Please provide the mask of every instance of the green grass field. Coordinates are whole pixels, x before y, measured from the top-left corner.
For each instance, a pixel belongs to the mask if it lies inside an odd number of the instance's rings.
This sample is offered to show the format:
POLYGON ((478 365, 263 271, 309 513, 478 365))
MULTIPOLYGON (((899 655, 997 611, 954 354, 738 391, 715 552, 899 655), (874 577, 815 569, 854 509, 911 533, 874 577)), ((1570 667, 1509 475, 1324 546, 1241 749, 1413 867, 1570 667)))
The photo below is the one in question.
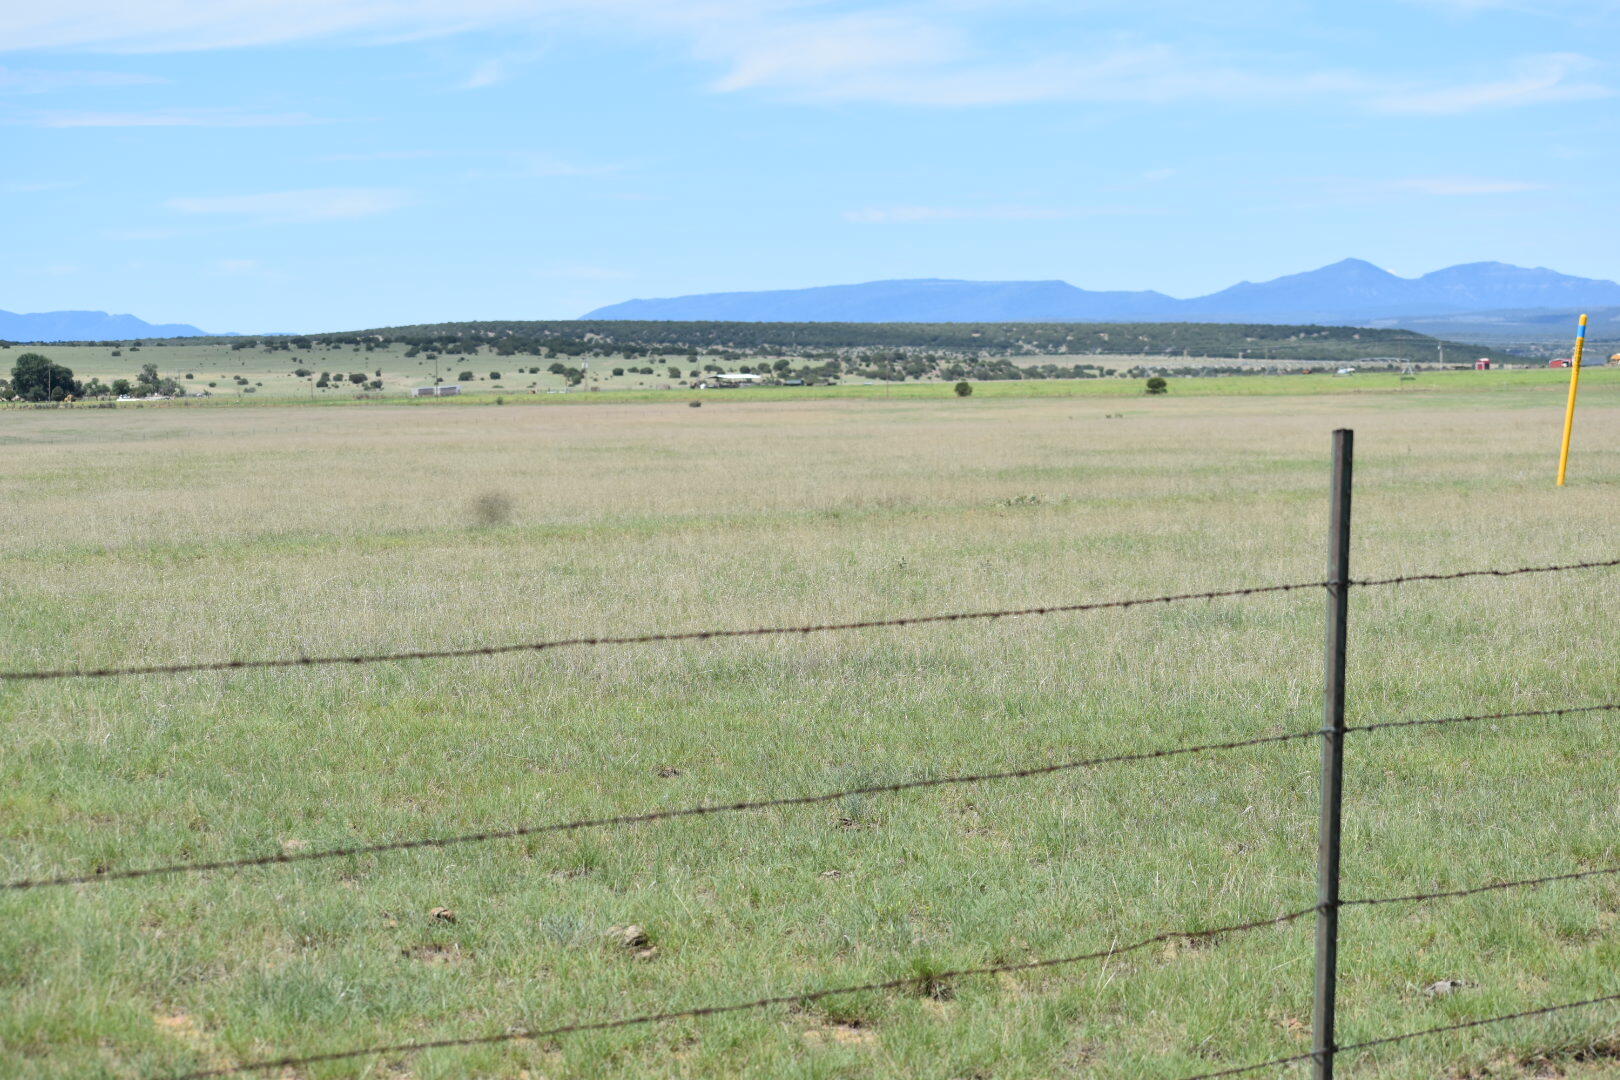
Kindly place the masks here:
MULTIPOLYGON (((1560 373, 1325 379, 1174 381, 1168 398, 1112 397, 1112 381, 984 384, 965 401, 938 385, 710 394, 576 395, 590 410, 405 406, 8 410, 3 417, 0 669, 291 656, 1026 606, 1316 579, 1324 572, 1329 431, 1352 426, 1358 445, 1353 572, 1366 576, 1612 557, 1620 513, 1620 379, 1596 370, 1585 386, 1570 486, 1551 486, 1563 400, 1560 373)), ((1318 749, 1308 742, 804 807, 231 872, 0 893, 0 1076, 151 1078, 284 1055, 499 1032, 1097 949, 1162 932, 1262 918, 1313 903, 1318 749), (656 952, 639 957, 606 935, 627 923, 645 927, 656 952)), ((797 637, 570 650, 469 660, 38 683, 0 681, 0 875, 16 878, 317 848, 853 786, 1313 728, 1320 722, 1322 600, 1314 592, 1144 609, 797 637)), ((1174 1078, 1308 1050, 1312 934, 1308 922, 1065 968, 958 982, 947 996, 895 991, 548 1040, 350 1059, 267 1075, 306 1078, 1174 1078)), ((1352 738, 1347 765, 1345 896, 1363 898, 1620 865, 1615 761, 1620 735, 1612 716, 1369 733, 1352 738)), ((1612 701, 1620 684, 1620 576, 1611 570, 1361 590, 1353 596, 1350 723, 1612 701)), ((1603 877, 1531 890, 1344 912, 1340 1036, 1346 1042, 1618 991, 1620 880, 1603 877), (1470 984, 1436 999, 1421 988, 1444 978, 1470 984)), ((1340 1063, 1355 1078, 1613 1076, 1620 1012, 1611 1006, 1387 1046, 1340 1063)))

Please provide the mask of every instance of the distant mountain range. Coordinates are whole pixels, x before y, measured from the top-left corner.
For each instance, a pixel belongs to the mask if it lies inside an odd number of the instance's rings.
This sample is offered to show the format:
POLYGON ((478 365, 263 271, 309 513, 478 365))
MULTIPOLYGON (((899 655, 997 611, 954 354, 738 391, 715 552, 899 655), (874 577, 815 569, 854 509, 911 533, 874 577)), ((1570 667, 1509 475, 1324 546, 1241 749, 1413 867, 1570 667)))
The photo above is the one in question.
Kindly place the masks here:
POLYGON ((587 312, 585 319, 771 321, 935 322, 1170 321, 1405 325, 1406 320, 1510 311, 1517 323, 1579 307, 1620 306, 1620 284, 1493 262, 1460 265, 1405 279, 1362 260, 1347 259, 1322 268, 1261 283, 1242 282, 1206 296, 1178 299, 1156 291, 1090 291, 1059 281, 984 282, 942 279, 896 280, 792 290, 706 294, 664 299, 631 300, 587 312))
POLYGON ((30 314, 22 314, 0 311, 0 340, 20 341, 101 341, 152 338, 207 336, 198 327, 183 324, 150 324, 130 314, 115 315, 100 311, 60 311, 30 314))
MULTIPOLYGON (((1092 291, 1058 281, 895 280, 788 290, 704 294, 662 299, 636 299, 596 309, 581 317, 587 320, 798 322, 1201 322, 1347 325, 1406 329, 1461 340, 1541 339, 1566 336, 1577 310, 1593 313, 1593 336, 1620 337, 1620 284, 1490 261, 1452 266, 1414 278, 1402 278, 1360 259, 1347 259, 1322 268, 1258 283, 1242 282, 1209 295, 1180 299, 1155 291, 1092 291)), ((0 311, 0 341, 98 341, 207 336, 207 332, 188 324, 151 324, 134 316, 96 311, 62 311, 28 314, 0 311)))

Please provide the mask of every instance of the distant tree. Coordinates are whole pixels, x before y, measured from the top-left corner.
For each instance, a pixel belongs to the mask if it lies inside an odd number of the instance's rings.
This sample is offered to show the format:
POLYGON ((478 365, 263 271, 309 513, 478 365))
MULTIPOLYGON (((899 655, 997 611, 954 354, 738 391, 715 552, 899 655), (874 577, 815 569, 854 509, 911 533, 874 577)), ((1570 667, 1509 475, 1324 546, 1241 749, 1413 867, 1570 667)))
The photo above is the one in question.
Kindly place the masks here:
POLYGON ((1146 393, 1153 395, 1167 394, 1168 388, 1167 380, 1161 377, 1153 377, 1148 379, 1145 385, 1146 393))
POLYGON ((625 373, 625 369, 621 367, 616 367, 612 369, 612 374, 615 376, 623 376, 625 373))
POLYGON ((466 370, 459 372, 457 377, 459 381, 472 381, 474 378, 474 374, 469 370, 466 370))
POLYGON ((13 367, 11 381, 13 395, 27 401, 60 401, 70 396, 77 397, 82 394, 82 385, 75 380, 70 369, 52 362, 43 354, 31 352, 19 355, 13 367))
POLYGON ((294 370, 294 376, 301 378, 308 378, 312 373, 310 369, 299 367, 294 370))
POLYGON ((962 397, 970 396, 973 392, 973 387, 968 381, 958 381, 954 387, 954 392, 957 396, 962 397))
POLYGON ((357 386, 362 385, 368 381, 368 377, 362 372, 358 372, 349 374, 348 378, 350 382, 357 386))
POLYGON ((381 390, 383 386, 381 379, 371 381, 366 384, 368 389, 375 390, 381 390))
POLYGON ((491 371, 488 378, 492 381, 498 381, 502 378, 502 374, 498 371, 491 371))

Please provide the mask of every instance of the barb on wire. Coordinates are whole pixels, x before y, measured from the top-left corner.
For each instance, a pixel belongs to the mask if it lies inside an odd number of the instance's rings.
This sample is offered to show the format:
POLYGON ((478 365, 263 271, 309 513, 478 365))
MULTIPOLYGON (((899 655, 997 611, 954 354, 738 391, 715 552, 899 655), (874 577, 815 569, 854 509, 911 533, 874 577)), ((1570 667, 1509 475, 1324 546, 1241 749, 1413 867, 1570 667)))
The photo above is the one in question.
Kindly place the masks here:
POLYGON ((713 804, 562 822, 517 826, 511 828, 438 837, 397 840, 310 851, 284 852, 236 859, 183 863, 47 878, 14 880, 0 885, 1 891, 96 883, 162 875, 263 866, 509 839, 617 825, 632 825, 670 819, 832 802, 852 797, 1040 776, 1106 765, 1228 750, 1318 737, 1319 731, 1310 730, 1225 742, 1190 745, 1080 759, 1000 771, 917 779, 814 794, 713 804))
POLYGON ((1611 994, 1602 996, 1469 1021, 1445 1025, 1340 1046, 1336 1049, 1341 1053, 1401 1042, 1422 1037, 1548 1014, 1610 1002, 1620 1001, 1620 994, 1611 994))
POLYGON ((1445 890, 1391 897, 1343 900, 1339 906, 1370 906, 1460 897, 1507 889, 1533 887, 1556 882, 1578 880, 1595 877, 1620 874, 1620 867, 1609 867, 1590 870, 1565 873, 1534 878, 1499 882, 1467 888, 1445 890))
POLYGON ((1484 576, 1500 577, 1614 567, 1620 566, 1620 559, 1605 560, 1551 565, 1521 567, 1508 569, 1485 569, 1454 572, 1404 575, 1378 579, 1352 579, 1351 584, 1355 586, 1372 587, 1421 582, 1445 581, 1484 576))
POLYGON ((605 1030, 746 1011, 784 1004, 801 1004, 848 994, 898 989, 985 975, 1029 971, 1111 958, 1173 940, 1199 940, 1289 923, 1314 913, 1318 909, 1314 906, 1269 917, 1210 929, 1166 931, 1126 945, 1069 956, 964 968, 866 983, 762 997, 746 1001, 569 1024, 546 1029, 509 1031, 496 1034, 376 1046, 318 1054, 255 1061, 181 1074, 172 1080, 199 1080, 243 1073, 296 1068, 308 1065, 373 1055, 413 1053, 425 1050, 482 1045, 513 1041, 534 1041, 574 1033, 605 1030))
POLYGON ((1609 711, 1620 709, 1620 702, 1608 702, 1597 704, 1560 708, 1479 714, 1397 721, 1388 721, 1348 726, 1345 730, 1349 732, 1366 732, 1379 730, 1433 726, 1440 726, 1463 723, 1511 719, 1559 717, 1609 711))
MULTIPOLYGON (((1610 1002, 1620 1001, 1620 994, 1612 994, 1573 1002, 1562 1003, 1519 1012, 1434 1027, 1406 1033, 1337 1046, 1334 1053, 1341 1054, 1433 1035, 1548 1014, 1610 1002)), ((1180 1080, 1214 1080, 1304 1062, 1316 1056, 1314 1052, 1306 1052, 1261 1062, 1180 1078, 1180 1080)))
POLYGON ((619 645, 818 633, 1079 612, 1285 592, 1324 587, 1326 580, 1139 598, 904 617, 836 623, 641 634, 624 636, 579 637, 490 646, 273 659, 213 661, 156 665, 25 671, 0 671, 0 680, 31 681, 139 675, 297 667, 486 656, 545 651, 567 647, 619 645))

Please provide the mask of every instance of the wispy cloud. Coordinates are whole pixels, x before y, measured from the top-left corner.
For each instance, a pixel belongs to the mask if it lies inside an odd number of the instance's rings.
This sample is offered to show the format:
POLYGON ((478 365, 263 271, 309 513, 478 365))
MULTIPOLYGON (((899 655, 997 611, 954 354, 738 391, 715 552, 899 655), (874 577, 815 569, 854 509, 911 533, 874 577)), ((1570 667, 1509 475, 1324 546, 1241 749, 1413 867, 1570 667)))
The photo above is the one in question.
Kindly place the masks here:
POLYGON ((1551 189, 1552 185, 1543 182, 1509 178, 1456 175, 1433 175, 1416 177, 1378 178, 1336 176, 1302 177, 1293 182, 1315 188, 1335 203, 1362 203, 1386 201, 1395 197, 1480 198, 1517 195, 1551 189))
POLYGON ((1082 216, 1075 210, 1022 206, 956 207, 908 205, 847 211, 841 216, 847 221, 859 224, 919 224, 970 221, 1020 221, 1053 220, 1082 216))
MULTIPOLYGON (((975 0, 919 5, 870 0, 458 0, 166 0, 162 3, 130 3, 126 0, 54 0, 49 4, 0 4, 0 42, 13 49, 44 48, 153 52, 222 48, 339 38, 371 44, 496 27, 535 34, 562 26, 585 33, 638 34, 671 40, 716 72, 709 85, 716 94, 755 93, 801 103, 871 103, 923 107, 974 107, 1049 102, 1155 105, 1222 102, 1264 107, 1315 98, 1388 113, 1445 115, 1490 108, 1574 101, 1609 96, 1610 88, 1578 74, 1594 62, 1569 52, 1526 58, 1505 78, 1444 85, 1364 68, 1323 70, 1304 57, 1229 52, 1162 33, 1159 40, 1110 35, 1094 26, 1083 33, 990 48, 999 7, 975 0)), ((491 58, 475 66, 460 85, 464 90, 493 86, 509 75, 511 58, 491 58)), ((121 126, 203 125, 196 113, 103 115, 121 126)), ((1413 0, 1467 9, 1519 4, 1521 0, 1413 0)), ((1615 0, 1522 0, 1567 9, 1613 7, 1615 0)), ((264 117, 256 123, 307 123, 308 117, 264 117)))
POLYGON ((106 71, 30 69, 0 66, 0 93, 35 94, 86 88, 100 88, 160 84, 169 81, 152 75, 106 71))
POLYGON ((201 108, 197 109, 167 109, 143 112, 75 111, 44 111, 20 117, 11 122, 49 128, 143 128, 158 127, 221 128, 283 127, 326 123, 322 119, 299 113, 279 114, 254 113, 230 108, 201 108))
POLYGON ((315 159, 324 162, 367 162, 423 159, 441 156, 441 152, 434 150, 399 150, 395 151, 349 152, 322 155, 315 159))
POLYGON ((133 242, 156 241, 171 239, 181 235, 181 230, 149 227, 145 228, 131 228, 111 230, 106 231, 104 235, 110 239, 122 242, 133 242))
POLYGON ((1587 100, 1612 96, 1614 91, 1605 85, 1590 81, 1576 81, 1571 77, 1598 66, 1594 59, 1573 53, 1555 53, 1522 58, 1513 65, 1513 74, 1507 78, 1425 90, 1418 89, 1376 97, 1371 104, 1376 110, 1389 113, 1449 115, 1487 109, 1587 100))
POLYGON ((534 151, 513 151, 502 156, 510 163, 500 167, 469 170, 465 175, 471 179, 539 179, 569 177, 600 177, 623 171, 624 165, 575 162, 546 152, 534 151))
POLYGON ((628 271, 586 264, 570 264, 557 266, 539 267, 531 271, 536 277, 582 280, 602 281, 627 279, 634 276, 628 271))
POLYGON ((69 180, 59 181, 15 181, 0 183, 0 193, 11 194, 30 194, 61 190, 77 186, 83 181, 69 180))
POLYGON ((1164 104, 1183 101, 1263 101, 1289 96, 1365 93, 1373 81, 1356 73, 1339 71, 1284 72, 1266 65, 1201 55, 1163 43, 1128 44, 1085 53, 1035 53, 1013 60, 985 60, 969 35, 913 16, 846 16, 789 22, 777 27, 733 27, 699 36, 699 53, 730 67, 712 86, 719 92, 756 90, 803 102, 873 102, 918 106, 987 106, 1061 101, 1112 104, 1164 104))
POLYGON ((479 63, 460 85, 461 89, 469 90, 483 88, 494 85, 505 80, 507 76, 506 64, 498 59, 490 59, 479 63))
POLYGON ((415 200, 409 191, 390 188, 322 188, 244 195, 172 198, 165 205, 170 209, 188 214, 239 217, 258 224, 289 224, 325 222, 363 217, 390 212, 411 204, 415 200))
POLYGON ((1541 183, 1514 180, 1466 177, 1426 177, 1389 181, 1384 186, 1390 190, 1405 191, 1437 196, 1482 196, 1512 194, 1543 190, 1549 186, 1541 183))

